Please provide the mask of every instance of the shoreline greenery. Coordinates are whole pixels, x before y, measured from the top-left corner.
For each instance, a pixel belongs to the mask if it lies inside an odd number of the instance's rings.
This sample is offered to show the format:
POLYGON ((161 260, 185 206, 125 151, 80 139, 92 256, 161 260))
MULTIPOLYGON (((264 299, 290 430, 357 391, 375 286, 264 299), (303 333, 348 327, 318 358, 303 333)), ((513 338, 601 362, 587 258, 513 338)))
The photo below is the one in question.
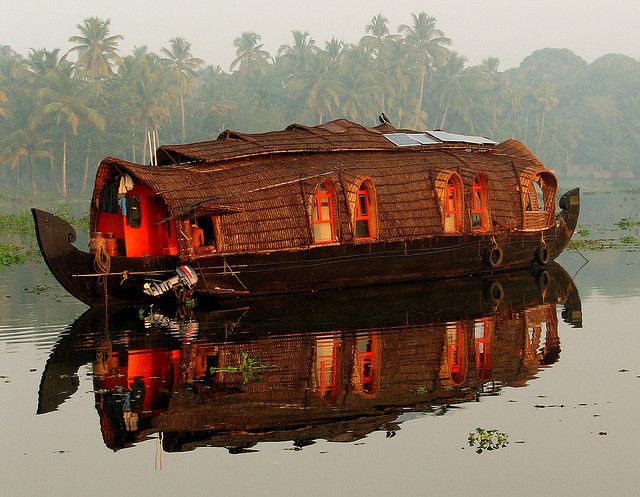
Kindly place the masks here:
POLYGON ((25 263, 33 254, 32 250, 13 244, 0 243, 0 271, 5 268, 13 265, 25 263))
POLYGON ((498 58, 488 56, 480 65, 468 66, 464 56, 450 49, 451 41, 437 26, 435 17, 414 13, 394 33, 383 14, 374 15, 360 40, 351 43, 334 39, 318 44, 308 32, 295 31, 274 55, 264 50, 258 32, 243 32, 232 42, 236 57, 228 70, 207 65, 193 54, 195 48, 184 37, 174 37, 156 53, 144 45, 122 55, 117 47, 122 36, 110 33, 110 21, 93 17, 83 20, 70 35, 71 50, 33 48, 21 55, 5 45, 0 45, 0 183, 2 191, 33 198, 45 191, 64 198, 88 197, 98 160, 108 155, 148 164, 148 136, 156 130, 161 143, 176 143, 214 139, 224 129, 252 132, 283 128, 294 122, 311 125, 337 118, 346 118, 371 126, 382 111, 398 127, 422 129, 442 128, 456 132, 485 135, 500 140, 513 137, 522 141, 560 175, 573 174, 605 178, 630 178, 638 175, 640 147, 640 61, 623 55, 607 54, 589 64, 567 49, 539 49, 524 59, 518 67, 501 72, 498 58))

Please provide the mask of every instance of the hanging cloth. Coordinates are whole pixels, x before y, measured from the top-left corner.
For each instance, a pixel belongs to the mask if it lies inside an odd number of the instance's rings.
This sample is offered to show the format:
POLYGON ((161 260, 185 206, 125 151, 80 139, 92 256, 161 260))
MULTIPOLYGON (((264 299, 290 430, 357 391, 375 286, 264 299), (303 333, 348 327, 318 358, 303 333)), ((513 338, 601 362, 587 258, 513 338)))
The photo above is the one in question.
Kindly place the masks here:
POLYGON ((141 212, 140 201, 138 197, 134 196, 126 197, 126 217, 127 223, 130 227, 134 228, 138 228, 141 224, 141 212))
POLYGON ((129 191, 133 188, 134 184, 132 179, 130 175, 126 174, 120 177, 118 189, 118 195, 124 196, 129 191))
POLYGON ((127 210, 126 203, 127 205, 126 197, 122 196, 124 197, 122 197, 118 199, 118 203, 120 208, 120 210, 123 216, 126 216, 127 212, 127 210))
POLYGON ((102 211, 109 213, 118 213, 118 201, 116 183, 109 183, 104 186, 102 193, 101 203, 101 207, 102 211))

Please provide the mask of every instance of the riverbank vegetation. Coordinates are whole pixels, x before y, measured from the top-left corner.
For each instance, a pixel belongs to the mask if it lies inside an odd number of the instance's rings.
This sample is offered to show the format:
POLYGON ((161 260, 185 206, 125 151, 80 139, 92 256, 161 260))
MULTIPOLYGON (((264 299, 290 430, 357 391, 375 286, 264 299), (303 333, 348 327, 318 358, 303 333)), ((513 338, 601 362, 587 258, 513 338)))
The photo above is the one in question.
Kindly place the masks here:
POLYGON ((598 178, 629 178, 640 175, 637 158, 640 154, 640 61, 623 55, 607 54, 589 64, 567 49, 540 49, 524 59, 518 68, 500 71, 500 61, 489 54, 480 65, 469 66, 464 56, 451 49, 452 40, 438 27, 434 17, 423 13, 413 14, 394 31, 382 13, 373 17, 359 40, 315 40, 310 32, 293 31, 274 55, 264 50, 259 33, 247 32, 228 42, 236 57, 228 69, 210 66, 194 55, 197 51, 184 36, 171 38, 164 47, 136 47, 129 55, 119 52, 120 34, 112 34, 109 20, 88 18, 77 25, 77 33, 70 33, 71 50, 33 48, 23 55, 6 46, 0 47, 0 190, 36 197, 44 191, 65 198, 89 197, 94 173, 100 158, 109 155, 144 163, 149 161, 149 139, 156 135, 161 144, 213 139, 225 128, 251 132, 282 128, 294 122, 310 125, 337 118, 347 118, 368 125, 377 125, 376 118, 383 111, 395 126, 422 129, 441 128, 457 132, 485 135, 500 140, 515 136, 561 175, 583 175, 598 178))

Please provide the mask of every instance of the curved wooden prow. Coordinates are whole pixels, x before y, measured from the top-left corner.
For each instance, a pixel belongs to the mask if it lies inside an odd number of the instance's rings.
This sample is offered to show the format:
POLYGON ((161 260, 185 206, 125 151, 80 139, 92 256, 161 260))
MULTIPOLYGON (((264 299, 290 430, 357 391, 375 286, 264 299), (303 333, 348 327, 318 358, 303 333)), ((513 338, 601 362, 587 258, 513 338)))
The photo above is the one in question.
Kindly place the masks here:
MULTIPOLYGON (((99 295, 91 296, 92 292, 87 290, 87 281, 72 276, 72 274, 93 272, 93 255, 79 250, 72 244, 76 239, 76 231, 68 222, 53 214, 35 208, 31 209, 34 219, 36 235, 39 247, 44 260, 52 274, 65 289, 76 298, 90 305, 94 306, 99 295)), ((95 285, 95 281, 91 282, 95 285)))
POLYGON ((580 209, 580 188, 575 188, 562 195, 559 201, 561 212, 556 216, 557 236, 555 244, 551 249, 551 254, 552 258, 557 257, 566 247, 571 239, 577 225, 580 209))

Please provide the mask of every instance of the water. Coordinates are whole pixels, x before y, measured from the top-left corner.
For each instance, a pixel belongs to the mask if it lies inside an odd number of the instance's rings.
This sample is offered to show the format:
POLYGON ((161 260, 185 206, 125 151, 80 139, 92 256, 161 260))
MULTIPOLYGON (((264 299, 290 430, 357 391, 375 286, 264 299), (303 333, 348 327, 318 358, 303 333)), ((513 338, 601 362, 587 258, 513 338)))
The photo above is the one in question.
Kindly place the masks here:
POLYGON ((640 394, 640 335, 636 327, 640 292, 638 251, 584 252, 591 262, 581 269, 582 259, 574 252, 564 254, 547 276, 526 272, 496 278, 413 285, 263 302, 222 313, 200 310, 181 320, 173 310, 145 310, 146 326, 135 309, 116 314, 85 313, 86 306, 68 297, 37 261, 3 271, 0 276, 0 476, 2 495, 159 495, 195 493, 206 495, 461 495, 636 495, 640 480, 634 441, 640 439, 640 425, 635 420, 640 394), (466 439, 478 427, 497 430, 508 435, 508 446, 478 454, 466 439), (47 288, 33 293, 36 283, 47 288))

